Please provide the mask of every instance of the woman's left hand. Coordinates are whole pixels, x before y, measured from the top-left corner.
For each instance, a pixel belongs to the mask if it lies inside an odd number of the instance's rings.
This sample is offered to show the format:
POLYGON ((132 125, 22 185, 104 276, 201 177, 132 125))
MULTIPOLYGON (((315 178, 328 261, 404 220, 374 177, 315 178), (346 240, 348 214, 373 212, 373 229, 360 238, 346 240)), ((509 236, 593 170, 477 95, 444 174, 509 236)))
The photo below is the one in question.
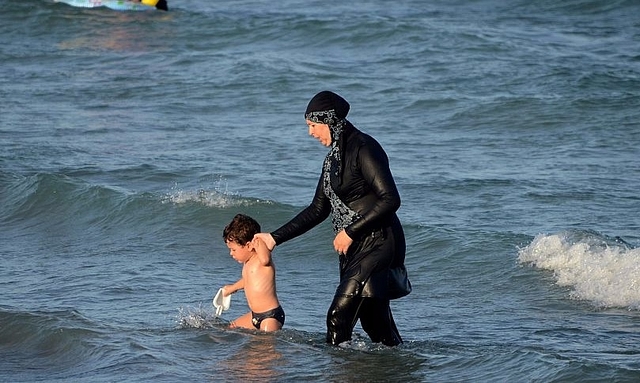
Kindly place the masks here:
POLYGON ((353 242, 353 240, 346 233, 344 229, 343 228, 336 236, 333 242, 334 248, 340 255, 343 255, 347 253, 348 249, 353 242))

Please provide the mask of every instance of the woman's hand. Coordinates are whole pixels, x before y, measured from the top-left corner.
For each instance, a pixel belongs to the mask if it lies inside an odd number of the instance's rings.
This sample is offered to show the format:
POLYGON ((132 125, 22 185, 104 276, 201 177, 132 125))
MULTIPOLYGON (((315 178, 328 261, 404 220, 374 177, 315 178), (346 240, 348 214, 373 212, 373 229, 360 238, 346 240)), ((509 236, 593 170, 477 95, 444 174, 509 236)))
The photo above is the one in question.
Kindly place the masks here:
POLYGON ((333 242, 334 248, 340 255, 343 255, 347 253, 348 249, 353 242, 353 240, 346 233, 344 229, 343 228, 336 236, 333 242))
POLYGON ((257 238, 261 239, 266 245, 269 251, 273 250, 276 244, 275 240, 270 233, 259 233, 255 234, 254 239, 257 238))

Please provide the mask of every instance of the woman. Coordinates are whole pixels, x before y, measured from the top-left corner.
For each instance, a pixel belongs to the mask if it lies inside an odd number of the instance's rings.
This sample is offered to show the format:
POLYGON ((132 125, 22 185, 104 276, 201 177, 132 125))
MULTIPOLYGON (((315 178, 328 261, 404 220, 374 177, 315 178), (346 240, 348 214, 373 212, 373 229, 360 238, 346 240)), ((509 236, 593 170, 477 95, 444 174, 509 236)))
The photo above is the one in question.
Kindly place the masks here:
POLYGON ((323 91, 313 96, 304 114, 310 134, 330 149, 324 161, 320 178, 311 204, 286 224, 271 233, 258 234, 267 244, 270 249, 306 232, 323 221, 331 214, 335 236, 333 244, 339 255, 340 265, 340 281, 327 315, 327 342, 336 345, 351 339, 353 328, 359 318, 363 329, 374 342, 381 342, 389 347, 403 343, 391 313, 389 301, 410 294, 411 288, 404 265, 405 251, 405 240, 403 230, 396 213, 400 205, 400 197, 390 170, 386 153, 376 140, 355 128, 346 118, 350 108, 349 103, 340 96, 330 91, 323 91))

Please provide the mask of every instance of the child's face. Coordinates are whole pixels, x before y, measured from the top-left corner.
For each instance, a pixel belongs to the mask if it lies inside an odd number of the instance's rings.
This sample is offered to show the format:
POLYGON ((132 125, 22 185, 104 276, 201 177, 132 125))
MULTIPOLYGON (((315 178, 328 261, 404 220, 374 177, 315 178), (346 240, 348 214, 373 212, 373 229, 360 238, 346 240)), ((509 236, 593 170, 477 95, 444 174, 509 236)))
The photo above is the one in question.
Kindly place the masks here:
POLYGON ((229 247, 231 257, 240 263, 244 263, 250 259, 253 254, 253 247, 251 241, 245 245, 240 245, 239 243, 232 241, 228 241, 226 242, 228 249, 229 247))

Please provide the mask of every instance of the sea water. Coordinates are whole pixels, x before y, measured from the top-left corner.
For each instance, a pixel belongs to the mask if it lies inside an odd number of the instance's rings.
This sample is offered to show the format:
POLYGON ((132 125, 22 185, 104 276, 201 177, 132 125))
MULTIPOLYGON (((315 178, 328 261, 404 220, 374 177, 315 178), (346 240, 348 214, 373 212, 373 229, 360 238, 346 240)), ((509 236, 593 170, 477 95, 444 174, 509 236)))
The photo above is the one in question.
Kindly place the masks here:
POLYGON ((640 377, 640 26, 640 4, 635 1, 409 1, 389 3, 358 0, 337 4, 315 1, 169 1, 170 12, 128 12, 79 8, 46 0, 1 0, 0 25, 0 381, 174 382, 179 381, 320 381, 324 382, 451 381, 638 381, 640 377), (303 116, 309 98, 327 88, 351 101, 350 122, 376 138, 386 150, 403 201, 399 213, 407 235, 407 266, 415 291, 391 304, 404 344, 394 349, 371 343, 358 324, 352 341, 337 347, 325 345, 325 316, 338 279, 338 267, 328 223, 275 249, 278 295, 288 316, 283 330, 274 334, 230 330, 227 323, 248 310, 242 292, 233 296, 230 309, 217 319, 210 301, 218 288, 239 278, 241 268, 229 255, 221 236, 222 228, 237 212, 254 216, 266 231, 277 229, 311 201, 326 149, 308 135, 303 116))

